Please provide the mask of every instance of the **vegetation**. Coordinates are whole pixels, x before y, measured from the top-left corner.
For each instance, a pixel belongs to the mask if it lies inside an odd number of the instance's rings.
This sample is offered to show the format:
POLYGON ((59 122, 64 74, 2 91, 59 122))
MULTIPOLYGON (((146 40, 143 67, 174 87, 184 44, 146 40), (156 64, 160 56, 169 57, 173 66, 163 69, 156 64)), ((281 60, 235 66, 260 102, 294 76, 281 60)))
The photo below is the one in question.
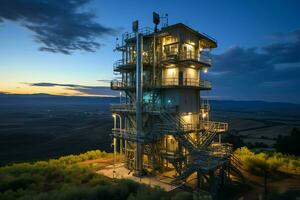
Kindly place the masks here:
POLYGON ((235 151, 235 155, 240 159, 247 170, 256 174, 262 174, 264 169, 265 170, 272 171, 278 171, 276 170, 295 172, 300 173, 300 158, 295 156, 289 155, 285 155, 281 153, 273 152, 263 152, 257 153, 250 151, 247 147, 243 147, 241 148, 240 148, 235 151))
POLYGON ((105 177, 95 173, 89 168, 76 164, 86 160, 102 158, 111 156, 112 155, 97 150, 78 155, 64 156, 58 159, 52 159, 48 161, 41 161, 34 163, 28 163, 14 164, 0 168, 0 199, 3 200, 55 200, 95 200, 99 199, 103 200, 107 199, 112 200, 121 200, 125 199, 130 200, 142 199, 151 200, 180 200, 185 199, 189 200, 204 199, 211 199, 211 197, 206 197, 200 198, 187 193, 182 192, 172 196, 165 192, 159 188, 153 188, 128 180, 123 180, 113 181, 105 177))
POLYGON ((285 154, 292 154, 298 156, 300 156, 300 149, 298 145, 299 145, 300 141, 300 131, 296 128, 294 128, 288 136, 283 136, 279 135, 277 139, 275 147, 278 152, 281 152, 285 154))
POLYGON ((223 142, 232 144, 233 149, 235 149, 245 146, 245 144, 244 144, 242 136, 238 134, 238 132, 234 130, 233 130, 229 132, 224 136, 223 141, 223 142))

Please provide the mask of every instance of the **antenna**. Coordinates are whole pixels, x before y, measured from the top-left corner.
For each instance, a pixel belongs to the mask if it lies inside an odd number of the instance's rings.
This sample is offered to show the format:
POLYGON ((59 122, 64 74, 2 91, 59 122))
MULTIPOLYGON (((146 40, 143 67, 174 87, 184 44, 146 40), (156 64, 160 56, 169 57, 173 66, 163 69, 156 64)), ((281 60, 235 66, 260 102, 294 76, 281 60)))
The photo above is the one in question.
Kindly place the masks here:
POLYGON ((112 50, 115 52, 119 46, 118 39, 120 38, 116 37, 116 41, 114 42, 116 42, 115 47, 116 48, 112 50))
POLYGON ((136 33, 138 32, 138 28, 139 24, 137 19, 136 22, 135 20, 132 24, 132 31, 136 33))
POLYGON ((157 32, 158 32, 158 28, 157 27, 160 22, 160 17, 158 13, 154 12, 153 13, 153 23, 155 24, 155 28, 154 31, 157 32))
POLYGON ((168 25, 168 14, 163 15, 165 16, 159 17, 161 18, 163 22, 162 27, 167 27, 168 25))

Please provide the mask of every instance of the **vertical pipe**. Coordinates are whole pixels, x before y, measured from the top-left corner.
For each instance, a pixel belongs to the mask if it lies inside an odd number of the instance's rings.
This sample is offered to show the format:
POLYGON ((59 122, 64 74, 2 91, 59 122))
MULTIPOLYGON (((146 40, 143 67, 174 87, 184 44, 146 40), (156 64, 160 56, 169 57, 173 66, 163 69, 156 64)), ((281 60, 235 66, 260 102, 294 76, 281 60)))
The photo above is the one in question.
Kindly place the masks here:
POLYGON ((116 116, 117 115, 113 114, 114 122, 114 133, 113 144, 114 148, 113 159, 114 160, 113 167, 113 178, 115 178, 115 171, 116 157, 116 141, 117 143, 116 138, 116 116))
POLYGON ((143 93, 142 89, 143 83, 143 70, 142 57, 143 41, 143 37, 141 33, 138 33, 136 37, 136 51, 137 55, 136 62, 136 130, 136 141, 135 162, 135 173, 133 173, 137 176, 140 176, 142 171, 143 161, 143 151, 141 142, 139 139, 142 133, 142 113, 143 93))
POLYGON ((121 115, 119 115, 120 123, 120 135, 121 133, 120 141, 120 145, 119 143, 120 147, 120 155, 122 155, 123 145, 123 140, 122 142, 123 138, 122 140, 123 135, 122 124, 122 120, 121 115))
POLYGON ((157 84, 156 83, 156 35, 154 32, 153 41, 153 85, 157 84))

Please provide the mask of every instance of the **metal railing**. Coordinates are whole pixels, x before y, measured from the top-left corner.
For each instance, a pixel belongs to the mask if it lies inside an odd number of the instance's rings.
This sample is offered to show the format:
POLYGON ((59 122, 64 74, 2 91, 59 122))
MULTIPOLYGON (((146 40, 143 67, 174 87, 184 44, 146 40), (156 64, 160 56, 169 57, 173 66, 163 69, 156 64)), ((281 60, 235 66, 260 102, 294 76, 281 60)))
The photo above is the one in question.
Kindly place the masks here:
POLYGON ((146 132, 139 133, 137 136, 137 132, 135 128, 130 128, 122 129, 118 128, 114 128, 113 127, 111 136, 119 139, 123 139, 131 141, 137 141, 141 142, 148 141, 152 141, 156 139, 155 135, 144 133, 146 132))
POLYGON ((200 80, 196 78, 184 78, 181 80, 178 78, 163 78, 162 82, 162 86, 194 86, 199 87, 203 89, 211 89, 212 87, 212 85, 210 81, 204 80, 200 80))
POLYGON ((111 104, 111 111, 117 112, 124 111, 131 112, 135 112, 136 110, 136 109, 135 105, 131 104, 123 104, 119 103, 121 104, 111 104))
POLYGON ((177 51, 170 51, 163 53, 160 57, 161 61, 179 60, 182 61, 189 60, 203 63, 209 65, 213 64, 212 63, 212 60, 209 55, 198 53, 197 53, 194 51, 184 51, 180 53, 177 51))
MULTIPOLYGON (((149 35, 153 33, 154 32, 152 28, 148 27, 142 27, 144 28, 140 28, 138 31, 138 32, 143 34, 145 37, 145 35, 149 35)), ((126 40, 134 38, 136 36, 136 32, 130 32, 132 33, 126 32, 122 35, 122 37, 125 41, 126 40)))
POLYGON ((206 89, 211 89, 212 87, 212 83, 209 81, 205 80, 201 80, 199 86, 201 87, 199 88, 206 89))
MULTIPOLYGON (((189 78, 185 78, 181 80, 180 80, 177 78, 164 78, 161 84, 158 84, 154 85, 150 83, 145 83, 144 82, 143 87, 154 87, 173 86, 179 86, 200 87, 200 89, 206 90, 210 90, 212 87, 212 85, 210 81, 204 80, 195 79, 189 78)), ((124 82, 116 79, 111 81, 111 89, 116 90, 130 89, 134 89, 136 86, 136 85, 135 81, 129 82, 124 82)))
MULTIPOLYGON (((136 57, 132 57, 134 58, 128 60, 122 59, 115 61, 113 65, 113 69, 116 70, 117 70, 122 67, 128 65, 135 65, 136 63, 136 57)), ((142 62, 145 64, 151 64, 153 59, 149 54, 144 54, 143 57, 142 62)))
POLYGON ((226 132, 228 129, 228 123, 221 122, 209 121, 201 121, 200 123, 200 127, 203 129, 208 130, 214 129, 212 130, 218 133, 222 132, 226 132))
POLYGON ((112 80, 111 83, 111 89, 116 90, 120 90, 134 88, 135 86, 135 85, 128 83, 120 81, 116 79, 114 80, 112 80))
MULTIPOLYGON (((177 113, 178 111, 178 106, 163 106, 159 105, 151 104, 144 103, 142 109, 143 107, 143 112, 156 113, 158 114, 162 112, 177 113)), ((111 111, 116 112, 134 112, 136 111, 136 107, 135 104, 132 104, 120 103, 118 104, 111 104, 111 111)))

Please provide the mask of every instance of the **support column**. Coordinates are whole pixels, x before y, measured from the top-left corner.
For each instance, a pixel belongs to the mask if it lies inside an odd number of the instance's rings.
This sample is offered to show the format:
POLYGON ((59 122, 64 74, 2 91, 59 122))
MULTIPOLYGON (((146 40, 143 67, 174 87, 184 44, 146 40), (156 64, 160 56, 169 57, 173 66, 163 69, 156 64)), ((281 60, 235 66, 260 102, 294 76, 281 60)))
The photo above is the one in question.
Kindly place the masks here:
POLYGON ((136 141, 135 162, 135 170, 134 174, 137 176, 141 176, 142 172, 143 164, 143 146, 140 140, 140 139, 142 135, 143 128, 142 121, 142 114, 143 96, 143 92, 142 88, 143 84, 143 64, 142 60, 143 42, 143 38, 142 34, 138 33, 137 32, 136 41, 136 56, 137 54, 136 61, 136 141))

